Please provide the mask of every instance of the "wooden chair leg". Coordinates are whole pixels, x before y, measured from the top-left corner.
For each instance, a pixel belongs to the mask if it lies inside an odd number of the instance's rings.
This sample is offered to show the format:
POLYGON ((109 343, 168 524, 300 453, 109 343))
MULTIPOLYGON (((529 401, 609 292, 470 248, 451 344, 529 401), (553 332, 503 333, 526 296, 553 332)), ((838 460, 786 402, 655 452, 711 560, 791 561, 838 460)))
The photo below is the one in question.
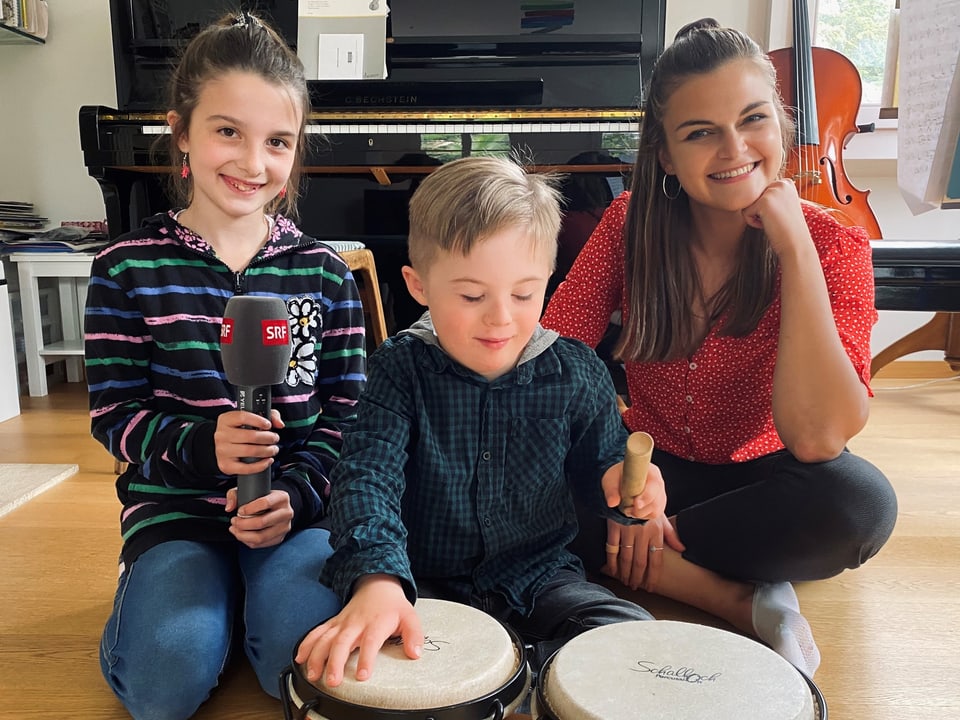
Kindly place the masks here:
POLYGON ((960 371, 960 313, 937 312, 929 322, 896 341, 876 355, 871 362, 871 375, 876 375, 881 368, 898 358, 916 352, 926 350, 944 350, 945 359, 954 371, 960 371))
POLYGON ((370 331, 376 347, 387 338, 386 324, 373 253, 368 249, 361 249, 342 252, 341 256, 347 263, 354 275, 358 277, 358 287, 365 312, 369 316, 370 331))
POLYGON ((960 372, 960 313, 949 313, 946 341, 944 346, 945 358, 953 371, 960 372))

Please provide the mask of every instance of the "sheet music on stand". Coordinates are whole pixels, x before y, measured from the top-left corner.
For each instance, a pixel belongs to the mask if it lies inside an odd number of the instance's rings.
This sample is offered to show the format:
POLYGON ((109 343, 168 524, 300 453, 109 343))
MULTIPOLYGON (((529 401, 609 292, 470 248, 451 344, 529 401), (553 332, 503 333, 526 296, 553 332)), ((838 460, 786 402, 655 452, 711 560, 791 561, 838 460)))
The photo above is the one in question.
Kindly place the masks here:
POLYGON ((940 207, 944 198, 960 132, 960 6, 960 0, 910 0, 900 5, 900 55, 898 149, 898 186, 911 212, 915 215, 940 207))

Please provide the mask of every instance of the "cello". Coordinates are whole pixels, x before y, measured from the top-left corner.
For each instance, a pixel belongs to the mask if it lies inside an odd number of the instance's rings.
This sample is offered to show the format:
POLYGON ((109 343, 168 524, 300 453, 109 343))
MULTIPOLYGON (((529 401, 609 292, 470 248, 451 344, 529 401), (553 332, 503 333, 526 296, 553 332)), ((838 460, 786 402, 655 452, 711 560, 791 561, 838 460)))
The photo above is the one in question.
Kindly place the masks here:
POLYGON ((880 239, 882 235, 879 224, 867 201, 868 191, 861 191, 852 185, 844 172, 841 150, 860 129, 855 122, 863 89, 859 72, 850 60, 836 51, 812 46, 806 0, 793 0, 794 47, 773 50, 768 54, 777 74, 780 93, 784 103, 797 124, 797 144, 788 160, 784 177, 793 179, 802 198, 823 205, 844 224, 863 226, 871 239, 880 239))

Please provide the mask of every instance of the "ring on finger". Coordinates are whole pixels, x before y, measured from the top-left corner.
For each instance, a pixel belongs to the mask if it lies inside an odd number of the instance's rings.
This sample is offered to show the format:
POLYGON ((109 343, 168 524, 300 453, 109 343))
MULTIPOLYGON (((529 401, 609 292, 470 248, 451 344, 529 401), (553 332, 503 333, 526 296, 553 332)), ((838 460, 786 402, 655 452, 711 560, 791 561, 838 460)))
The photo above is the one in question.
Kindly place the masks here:
POLYGON ((620 549, 618 545, 614 545, 607 542, 605 546, 607 554, 618 554, 620 549))
POLYGON ((651 545, 649 548, 649 552, 652 553, 663 550, 663 547, 659 547, 651 545))

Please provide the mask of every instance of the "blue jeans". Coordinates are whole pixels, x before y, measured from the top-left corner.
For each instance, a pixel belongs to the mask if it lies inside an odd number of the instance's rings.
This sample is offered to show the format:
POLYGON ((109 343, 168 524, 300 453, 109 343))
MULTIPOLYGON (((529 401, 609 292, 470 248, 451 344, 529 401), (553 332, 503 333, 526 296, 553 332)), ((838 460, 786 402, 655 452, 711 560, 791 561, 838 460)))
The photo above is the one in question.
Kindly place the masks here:
POLYGON ((192 716, 215 688, 229 657, 235 628, 244 632, 243 646, 265 693, 279 697, 279 673, 291 663, 296 644, 308 631, 341 610, 337 595, 319 582, 320 571, 332 551, 327 530, 309 529, 290 534, 279 546, 253 550, 239 543, 209 544, 175 540, 150 548, 122 572, 111 615, 101 639, 100 659, 103 676, 135 720, 184 720, 192 716))

